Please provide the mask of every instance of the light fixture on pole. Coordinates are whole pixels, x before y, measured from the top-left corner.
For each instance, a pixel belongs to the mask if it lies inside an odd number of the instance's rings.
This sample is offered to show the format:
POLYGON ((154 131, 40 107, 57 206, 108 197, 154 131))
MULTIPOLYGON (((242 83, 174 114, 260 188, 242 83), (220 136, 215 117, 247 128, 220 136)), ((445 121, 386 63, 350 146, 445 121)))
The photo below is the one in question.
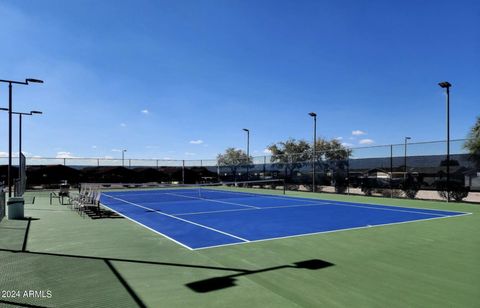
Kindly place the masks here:
POLYGON ((446 111, 447 141, 447 155, 446 160, 447 172, 447 181, 446 185, 447 193, 447 202, 451 201, 450 200, 450 101, 450 92, 449 90, 452 85, 449 82, 445 81, 439 83, 439 87, 446 89, 446 111))
MULTIPOLYGON (((40 111, 30 111, 29 113, 23 112, 17 112, 13 111, 10 113, 14 114, 19 115, 19 166, 21 166, 22 143, 22 116, 26 115, 30 116, 36 114, 42 114, 42 112, 40 111)), ((7 108, 0 108, 1 111, 9 111, 9 109, 7 108)), ((19 178, 21 175, 21 168, 19 168, 19 178)))
POLYGON ((312 165, 312 192, 315 192, 316 190, 315 186, 316 186, 315 180, 316 176, 316 151, 316 126, 317 114, 313 112, 311 112, 308 114, 312 117, 313 117, 314 122, 313 135, 313 146, 312 165))
POLYGON ((11 197, 12 185, 11 177, 12 159, 12 112, 13 108, 12 95, 12 84, 28 85, 30 83, 43 83, 43 81, 38 79, 28 78, 23 81, 4 80, 0 79, 0 82, 7 83, 9 84, 9 103, 8 107, 9 113, 9 150, 8 169, 7 173, 8 191, 8 196, 11 197))

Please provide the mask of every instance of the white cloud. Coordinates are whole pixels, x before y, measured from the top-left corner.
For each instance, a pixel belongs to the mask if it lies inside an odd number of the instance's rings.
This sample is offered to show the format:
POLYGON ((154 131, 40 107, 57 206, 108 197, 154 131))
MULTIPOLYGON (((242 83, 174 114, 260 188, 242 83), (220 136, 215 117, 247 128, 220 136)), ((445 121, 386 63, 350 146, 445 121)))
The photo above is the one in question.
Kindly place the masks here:
POLYGON ((110 151, 115 152, 120 152, 123 150, 117 149, 113 149, 110 151))
POLYGON ((200 144, 204 143, 204 141, 199 139, 197 140, 192 140, 188 143, 193 144, 200 144))
POLYGON ((92 145, 92 149, 97 149, 97 146, 96 145, 92 145))
POLYGON ((374 142, 374 140, 370 139, 361 139, 360 141, 359 139, 359 144, 366 145, 373 144, 374 142))
MULTIPOLYGON (((1 151, 0 152, 0 158, 7 158, 9 156, 8 153, 9 152, 1 151)), ((24 151, 21 152, 27 157, 31 157, 32 155, 32 153, 24 151)), ((12 158, 18 158, 19 154, 19 152, 12 152, 12 158)))
POLYGON ((142 110, 141 109, 141 113, 142 113, 146 115, 150 114, 148 113, 150 112, 146 109, 142 110))
POLYGON ((360 130, 353 130, 352 133, 352 135, 359 136, 359 135, 363 135, 368 134, 364 131, 360 130))
POLYGON ((342 145, 343 146, 348 147, 352 147, 353 145, 353 144, 345 142, 341 143, 342 145))
POLYGON ((173 158, 169 157, 164 157, 162 159, 166 160, 170 160, 173 158))
POLYGON ((59 151, 61 152, 57 152, 56 157, 57 158, 75 158, 75 156, 73 156, 71 152, 63 151, 59 151))
POLYGON ((196 153, 188 152, 183 153, 187 156, 192 156, 196 155, 196 153))
POLYGON ((270 150, 266 148, 266 149, 263 150, 264 155, 265 154, 269 154, 268 155, 272 154, 271 150, 270 150))
POLYGON ((339 140, 343 140, 343 137, 339 136, 341 137, 337 137, 334 139, 341 141, 339 140))
POLYGON ((126 123, 121 123, 120 126, 122 127, 126 127, 127 126, 126 123))

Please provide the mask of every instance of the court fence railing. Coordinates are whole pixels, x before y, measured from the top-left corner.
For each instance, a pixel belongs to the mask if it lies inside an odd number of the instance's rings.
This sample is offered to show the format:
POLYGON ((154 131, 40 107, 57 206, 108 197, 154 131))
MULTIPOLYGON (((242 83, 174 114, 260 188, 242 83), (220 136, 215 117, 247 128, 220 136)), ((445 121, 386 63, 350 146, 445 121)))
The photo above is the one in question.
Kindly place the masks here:
MULTIPOLYGON (((159 181, 189 183, 221 181, 237 181, 284 178, 292 188, 311 190, 314 177, 317 186, 327 186, 334 187, 336 192, 343 192, 358 189, 367 194, 374 190, 401 190, 408 179, 420 189, 436 190, 439 184, 447 178, 461 183, 472 191, 480 191, 480 170, 477 161, 473 160, 464 146, 466 139, 450 140, 450 168, 446 167, 446 141, 419 142, 361 147, 351 147, 348 154, 319 152, 314 155, 310 153, 300 153, 288 155, 270 155, 252 156, 249 161, 234 165, 219 165, 216 159, 182 160, 161 159, 99 158, 59 157, 54 158, 34 157, 27 157, 29 185, 44 182, 55 183, 66 179, 71 182, 92 181, 122 181, 134 178, 137 182, 159 181), (448 168, 450 172, 448 178, 446 174, 448 168), (315 164, 315 174, 313 169, 315 164)), ((4 164, 0 157, 0 165, 4 164)))

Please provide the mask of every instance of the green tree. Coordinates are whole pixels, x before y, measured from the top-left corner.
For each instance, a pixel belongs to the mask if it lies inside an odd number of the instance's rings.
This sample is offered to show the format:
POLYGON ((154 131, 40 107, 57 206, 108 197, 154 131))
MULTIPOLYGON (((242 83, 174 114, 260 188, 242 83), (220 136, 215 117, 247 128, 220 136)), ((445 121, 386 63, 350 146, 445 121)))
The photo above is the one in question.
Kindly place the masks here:
POLYGON ((352 150, 342 145, 337 139, 327 140, 323 138, 318 138, 316 142, 316 156, 315 154, 317 160, 338 161, 343 161, 347 159, 352 154, 352 150))
POLYGON ((327 140, 323 138, 319 138, 316 142, 316 151, 315 156, 316 164, 322 168, 325 174, 329 169, 331 172, 331 177, 337 193, 343 193, 347 187, 347 176, 346 168, 348 164, 348 159, 353 151, 341 144, 337 139, 327 140))
MULTIPOLYGON (((305 164, 311 163, 312 157, 312 148, 311 144, 304 140, 288 139, 287 141, 279 142, 268 147, 272 154, 271 161, 281 168, 285 167, 288 171, 288 176, 292 176, 294 171, 300 168, 305 164)), ((318 163, 325 167, 325 161, 332 163, 338 168, 343 168, 345 165, 345 161, 351 154, 351 150, 345 147, 337 140, 327 140, 319 137, 316 142, 316 153, 315 157, 318 163)))
POLYGON ((471 160, 474 161, 478 168, 479 166, 480 168, 480 116, 478 116, 474 125, 471 129, 468 136, 468 140, 464 143, 464 148, 468 150, 470 155, 471 160))
POLYGON ((270 161, 275 164, 280 168, 284 168, 288 171, 287 176, 292 176, 294 171, 302 167, 304 163, 309 161, 311 158, 311 146, 307 141, 303 140, 298 140, 290 138, 286 141, 277 143, 269 146, 268 147, 272 154, 270 161))
POLYGON ((251 167, 252 163, 252 157, 247 155, 243 150, 239 149, 231 148, 227 148, 223 154, 217 154, 217 164, 220 166, 231 168, 230 169, 233 174, 236 180, 237 170, 240 167, 251 167))

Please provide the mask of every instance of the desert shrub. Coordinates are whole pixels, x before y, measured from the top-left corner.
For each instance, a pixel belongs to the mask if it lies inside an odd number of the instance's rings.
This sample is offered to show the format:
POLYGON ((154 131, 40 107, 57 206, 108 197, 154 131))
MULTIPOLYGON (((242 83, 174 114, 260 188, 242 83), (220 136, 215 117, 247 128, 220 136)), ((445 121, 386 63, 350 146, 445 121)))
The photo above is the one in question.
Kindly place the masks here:
POLYGON ((398 189, 378 189, 378 193, 382 195, 384 197, 392 197, 396 198, 401 197, 402 193, 402 191, 398 189))
POLYGON ((406 177, 402 184, 400 186, 401 189, 407 198, 414 199, 416 195, 420 189, 420 184, 417 180, 413 175, 409 173, 406 177))
POLYGON ((363 178, 360 185, 361 191, 367 196, 371 196, 375 187, 375 181, 372 179, 367 178, 363 178))
POLYGON ((348 182, 346 176, 346 175, 347 174, 339 173, 335 175, 335 192, 338 193, 343 194, 347 190, 348 182))
MULTIPOLYGON (((461 201, 468 196, 469 192, 469 187, 463 185, 461 182, 457 181, 450 181, 449 189, 450 193, 450 198, 458 202, 461 201)), ((436 182, 435 186, 438 193, 441 198, 446 199, 448 198, 447 181, 445 180, 441 180, 436 182)))

